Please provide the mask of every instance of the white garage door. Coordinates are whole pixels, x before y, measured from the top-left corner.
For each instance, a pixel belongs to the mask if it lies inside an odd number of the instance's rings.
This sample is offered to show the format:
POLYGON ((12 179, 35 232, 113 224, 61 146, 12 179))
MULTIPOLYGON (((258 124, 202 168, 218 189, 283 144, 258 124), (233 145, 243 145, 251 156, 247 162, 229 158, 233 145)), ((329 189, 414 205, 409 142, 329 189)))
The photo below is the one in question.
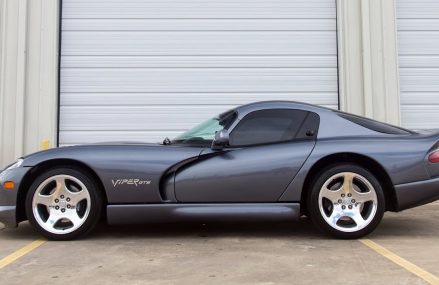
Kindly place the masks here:
POLYGON ((337 74, 336 23, 336 0, 134 0, 63 0, 62 21, 60 103, 60 145, 107 141, 161 141, 165 136, 173 137, 203 120, 237 105, 254 101, 279 99, 304 101, 336 108, 338 104, 337 74))
POLYGON ((401 101, 402 123, 405 127, 412 128, 439 128, 439 0, 424 0, 420 1, 406 0, 397 0, 397 6, 400 76, 401 101))

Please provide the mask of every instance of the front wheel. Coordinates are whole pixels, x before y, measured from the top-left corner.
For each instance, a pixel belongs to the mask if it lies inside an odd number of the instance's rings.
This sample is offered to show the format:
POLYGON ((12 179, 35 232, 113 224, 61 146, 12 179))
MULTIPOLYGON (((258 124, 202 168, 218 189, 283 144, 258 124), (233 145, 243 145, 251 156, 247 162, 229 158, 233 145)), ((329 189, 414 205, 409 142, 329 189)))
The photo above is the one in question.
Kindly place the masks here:
POLYGON ((339 165, 330 167, 323 171, 316 180, 308 196, 307 203, 309 213, 314 223, 322 230, 338 238, 358 238, 368 234, 374 230, 382 219, 385 208, 385 200, 382 188, 375 176, 365 169, 356 165, 339 165))
POLYGON ((26 199, 26 212, 30 223, 44 236, 53 240, 68 240, 77 238, 91 231, 100 219, 102 207, 102 201, 98 187, 94 181, 90 177, 79 170, 68 168, 59 168, 47 171, 38 177, 31 186, 26 199))

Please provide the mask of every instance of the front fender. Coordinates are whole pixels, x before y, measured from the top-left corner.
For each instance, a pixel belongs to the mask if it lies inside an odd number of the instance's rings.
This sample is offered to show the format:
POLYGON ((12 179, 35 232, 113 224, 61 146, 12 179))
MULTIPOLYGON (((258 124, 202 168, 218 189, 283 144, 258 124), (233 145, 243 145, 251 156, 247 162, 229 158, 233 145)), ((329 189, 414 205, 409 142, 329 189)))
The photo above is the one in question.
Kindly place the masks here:
POLYGON ((0 173, 0 221, 4 224, 9 227, 13 227, 17 225, 17 215, 16 211, 17 207, 17 200, 18 192, 20 188, 23 178, 31 169, 30 167, 19 167, 10 170, 6 170, 0 173), (7 181, 11 181, 14 182, 14 189, 5 189, 3 184, 7 181))
POLYGON ((35 166, 45 163, 50 166, 52 161, 67 161, 77 162, 96 174, 103 186, 106 193, 107 200, 109 204, 131 203, 160 203, 164 201, 163 196, 160 191, 161 187, 171 188, 173 192, 173 186, 168 183, 161 183, 163 178, 166 177, 167 171, 175 165, 185 160, 198 157, 203 148, 139 144, 101 145, 97 144, 71 147, 66 147, 40 152, 24 158, 23 166, 35 166))

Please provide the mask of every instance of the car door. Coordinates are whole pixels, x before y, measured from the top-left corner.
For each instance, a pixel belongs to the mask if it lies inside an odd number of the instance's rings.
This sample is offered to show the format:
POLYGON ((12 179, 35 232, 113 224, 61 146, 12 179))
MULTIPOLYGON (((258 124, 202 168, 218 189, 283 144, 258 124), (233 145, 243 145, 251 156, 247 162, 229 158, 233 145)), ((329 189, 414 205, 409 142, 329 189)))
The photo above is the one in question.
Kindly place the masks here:
POLYGON ((285 109, 258 110, 247 114, 230 132, 229 147, 219 150, 204 149, 198 160, 178 171, 175 178, 175 191, 177 200, 184 203, 199 202, 216 203, 229 202, 276 202, 300 169, 314 148, 319 124, 319 116, 314 113, 301 110, 285 109))

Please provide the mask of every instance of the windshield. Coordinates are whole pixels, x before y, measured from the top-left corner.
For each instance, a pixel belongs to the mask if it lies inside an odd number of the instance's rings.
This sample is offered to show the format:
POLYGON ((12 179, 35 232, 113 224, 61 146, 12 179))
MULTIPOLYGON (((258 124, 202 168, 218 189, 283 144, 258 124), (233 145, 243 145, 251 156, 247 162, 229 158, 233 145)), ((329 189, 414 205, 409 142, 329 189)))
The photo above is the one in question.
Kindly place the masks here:
POLYGON ((236 114, 234 110, 222 114, 217 117, 212 118, 200 124, 178 136, 171 141, 174 143, 197 142, 211 142, 214 138, 216 132, 224 129, 228 129, 232 124, 236 117, 236 114))

